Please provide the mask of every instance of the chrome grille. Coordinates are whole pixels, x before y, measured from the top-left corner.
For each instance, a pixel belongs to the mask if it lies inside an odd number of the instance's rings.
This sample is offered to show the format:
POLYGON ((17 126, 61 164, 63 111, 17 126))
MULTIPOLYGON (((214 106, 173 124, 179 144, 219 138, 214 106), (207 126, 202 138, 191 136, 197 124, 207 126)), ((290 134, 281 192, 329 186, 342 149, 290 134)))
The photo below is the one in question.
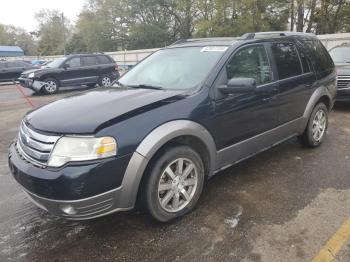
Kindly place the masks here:
POLYGON ((49 136, 36 132, 31 129, 22 121, 16 145, 18 153, 26 160, 37 166, 44 167, 46 166, 49 159, 50 154, 53 148, 55 143, 59 138, 59 136, 49 136))
POLYGON ((337 80, 337 88, 340 89, 345 89, 349 88, 350 90, 350 75, 338 75, 337 80))

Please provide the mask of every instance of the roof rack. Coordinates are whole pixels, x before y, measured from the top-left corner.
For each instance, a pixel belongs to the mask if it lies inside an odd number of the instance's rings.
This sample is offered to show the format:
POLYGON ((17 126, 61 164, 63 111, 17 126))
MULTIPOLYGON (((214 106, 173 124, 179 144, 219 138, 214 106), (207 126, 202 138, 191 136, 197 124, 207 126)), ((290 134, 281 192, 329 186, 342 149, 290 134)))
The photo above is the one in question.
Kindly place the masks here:
POLYGON ((240 39, 236 37, 213 37, 209 38, 199 38, 181 39, 176 41, 170 45, 170 46, 187 43, 196 42, 204 42, 221 41, 228 41, 232 42, 238 40, 236 39, 240 39))
POLYGON ((88 55, 101 54, 105 54, 102 52, 72 52, 67 54, 68 55, 88 55))
POLYGON ((274 31, 270 32, 266 32, 250 33, 243 34, 241 38, 246 39, 244 40, 255 39, 267 38, 276 37, 297 36, 315 36, 314 34, 310 33, 297 32, 283 31, 274 31))

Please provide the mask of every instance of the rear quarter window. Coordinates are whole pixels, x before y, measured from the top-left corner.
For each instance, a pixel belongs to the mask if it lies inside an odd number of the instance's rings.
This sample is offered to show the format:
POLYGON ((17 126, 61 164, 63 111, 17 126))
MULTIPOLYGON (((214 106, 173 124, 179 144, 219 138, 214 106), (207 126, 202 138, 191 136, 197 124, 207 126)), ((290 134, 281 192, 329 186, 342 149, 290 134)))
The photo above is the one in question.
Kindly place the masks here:
POLYGON ((100 64, 110 64, 115 62, 110 58, 106 56, 100 55, 102 56, 99 56, 97 57, 100 64))
POLYGON ((279 79, 284 79, 302 74, 302 70, 300 61, 297 50, 294 44, 292 43, 273 43, 271 46, 272 53, 275 61, 279 79))
POLYGON ((316 70, 319 72, 323 72, 332 69, 334 66, 334 64, 331 57, 326 49, 319 40, 309 40, 304 42, 306 43, 306 44, 311 51, 315 59, 316 70))

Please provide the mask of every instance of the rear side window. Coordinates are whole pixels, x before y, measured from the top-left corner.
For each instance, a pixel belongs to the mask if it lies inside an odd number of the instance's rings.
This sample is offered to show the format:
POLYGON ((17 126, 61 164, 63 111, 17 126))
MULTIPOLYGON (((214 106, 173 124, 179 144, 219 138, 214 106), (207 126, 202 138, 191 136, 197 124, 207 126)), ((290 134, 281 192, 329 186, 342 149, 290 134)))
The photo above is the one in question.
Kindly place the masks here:
POLYGON ((102 56, 98 56, 98 60, 100 64, 109 64, 114 63, 106 56, 100 55, 102 56))
POLYGON ((271 82, 271 72, 269 62, 266 51, 264 46, 259 45, 257 46, 252 46, 244 48, 238 51, 230 60, 226 66, 227 78, 228 79, 245 77, 248 78, 252 78, 256 80, 257 85, 265 84, 271 82))
POLYGON ((319 40, 312 40, 308 41, 305 41, 305 42, 311 50, 314 55, 316 59, 316 67, 318 72, 322 72, 333 68, 334 66, 334 64, 328 52, 319 40))
POLYGON ((82 65, 85 66, 93 66, 98 64, 97 60, 95 56, 89 56, 85 57, 82 57, 82 65))
POLYGON ((74 58, 73 58, 66 62, 67 66, 68 64, 70 68, 80 67, 81 65, 80 57, 76 57, 74 58))
POLYGON ((272 53, 274 57, 276 64, 277 70, 279 77, 280 80, 283 79, 299 75, 302 73, 301 65, 297 51, 295 46, 291 43, 274 43, 271 47, 272 53))

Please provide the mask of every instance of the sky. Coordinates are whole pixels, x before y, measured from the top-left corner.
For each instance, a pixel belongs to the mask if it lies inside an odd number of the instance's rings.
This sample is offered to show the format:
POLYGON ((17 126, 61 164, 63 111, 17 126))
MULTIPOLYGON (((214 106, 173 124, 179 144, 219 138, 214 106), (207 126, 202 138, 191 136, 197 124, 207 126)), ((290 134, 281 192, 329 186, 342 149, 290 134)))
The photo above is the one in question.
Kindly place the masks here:
POLYGON ((36 25, 35 14, 42 9, 55 9, 59 10, 74 23, 77 19, 77 16, 80 12, 83 7, 85 0, 0 0, 0 24, 11 24, 16 26, 21 27, 28 31, 32 31, 36 29, 37 23, 36 25))

